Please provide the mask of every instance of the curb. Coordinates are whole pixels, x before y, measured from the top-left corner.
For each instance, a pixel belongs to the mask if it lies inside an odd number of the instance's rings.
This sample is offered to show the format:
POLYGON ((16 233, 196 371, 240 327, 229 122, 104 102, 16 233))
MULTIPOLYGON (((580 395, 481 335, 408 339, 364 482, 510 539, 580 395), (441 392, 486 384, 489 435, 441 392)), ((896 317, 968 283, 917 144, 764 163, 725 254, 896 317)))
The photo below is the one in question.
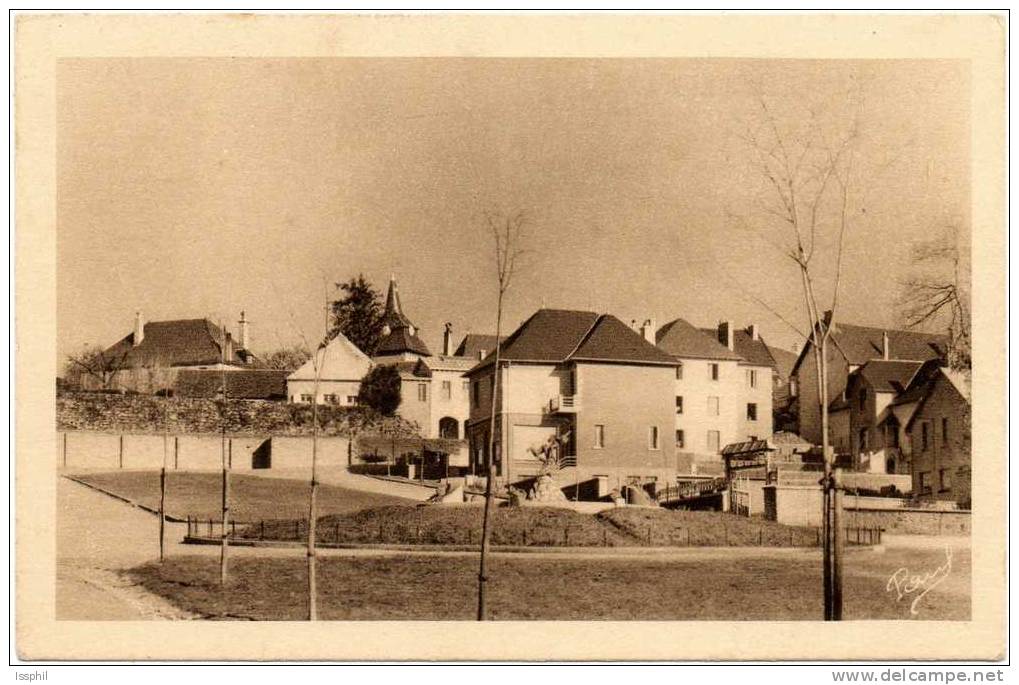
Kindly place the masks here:
MULTIPOLYGON (((113 498, 129 505, 157 516, 159 515, 158 509, 150 507, 103 488, 90 483, 72 475, 63 474, 62 477, 100 493, 113 498)), ((164 513, 164 517, 166 521, 174 523, 186 523, 187 519, 183 519, 164 513)))

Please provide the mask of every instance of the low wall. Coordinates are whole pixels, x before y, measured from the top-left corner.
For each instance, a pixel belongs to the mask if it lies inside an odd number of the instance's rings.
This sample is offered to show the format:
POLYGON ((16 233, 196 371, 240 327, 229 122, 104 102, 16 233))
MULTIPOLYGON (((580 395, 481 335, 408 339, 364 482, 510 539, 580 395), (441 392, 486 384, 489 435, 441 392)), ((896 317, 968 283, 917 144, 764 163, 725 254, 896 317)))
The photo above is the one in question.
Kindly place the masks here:
MULTIPOLYGON (((126 433, 122 434, 75 431, 64 431, 57 434, 57 466, 69 470, 157 469, 165 465, 170 470, 217 470, 221 468, 224 445, 220 435, 172 435, 152 434, 126 433)), ((312 452, 311 436, 227 436, 225 447, 230 468, 236 471, 270 471, 276 469, 310 469, 312 452)), ((318 464, 323 467, 347 466, 349 440, 343 437, 323 436, 318 439, 318 464)))
MULTIPOLYGON (((878 528, 891 533, 927 535, 950 535, 969 534, 971 529, 970 511, 926 508, 902 507, 902 500, 890 498, 843 496, 843 522, 845 526, 857 528, 878 528)), ((775 487, 775 520, 780 523, 791 525, 821 526, 822 493, 818 487, 780 486, 775 487)))

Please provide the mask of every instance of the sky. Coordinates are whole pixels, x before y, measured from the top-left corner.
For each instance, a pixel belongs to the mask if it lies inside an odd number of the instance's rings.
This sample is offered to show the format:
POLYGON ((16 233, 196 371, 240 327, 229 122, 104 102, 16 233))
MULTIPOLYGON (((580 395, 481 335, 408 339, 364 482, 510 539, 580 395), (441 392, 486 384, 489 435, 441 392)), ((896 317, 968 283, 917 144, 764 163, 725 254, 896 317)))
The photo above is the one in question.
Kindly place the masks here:
MULTIPOLYGON (((451 322, 456 340, 465 332, 494 333, 496 292, 493 245, 483 217, 525 212, 524 257, 506 296, 504 330, 510 331, 541 306, 609 312, 626 321, 686 319, 699 326, 758 324, 767 342, 789 349, 800 340, 788 323, 807 328, 798 274, 780 248, 788 233, 767 211, 767 189, 748 149, 747 132, 760 132, 763 99, 779 131, 793 140, 809 129, 835 140, 855 114, 857 123, 837 314, 846 323, 900 328, 899 283, 908 272, 910 246, 953 225, 968 241, 970 158, 969 66, 959 61, 860 60, 348 58, 322 59, 65 59, 58 64, 57 339, 60 359, 90 344, 110 345, 131 331, 136 310, 148 320, 207 317, 232 327, 245 309, 256 353, 323 335, 325 300, 336 296, 335 284, 362 273, 382 291, 396 277, 405 311, 434 353, 440 351, 443 323, 451 322)), ((833 223, 821 226, 817 263, 821 299, 829 298, 835 251, 833 223)))

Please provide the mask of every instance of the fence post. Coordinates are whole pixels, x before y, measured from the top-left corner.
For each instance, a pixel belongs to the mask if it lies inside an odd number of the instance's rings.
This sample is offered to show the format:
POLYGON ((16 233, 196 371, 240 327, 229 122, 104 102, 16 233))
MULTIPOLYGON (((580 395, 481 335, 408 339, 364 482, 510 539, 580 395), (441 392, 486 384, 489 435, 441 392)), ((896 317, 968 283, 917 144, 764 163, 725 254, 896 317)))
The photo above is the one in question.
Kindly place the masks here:
POLYGON ((260 520, 259 529, 260 530, 259 537, 260 540, 264 540, 264 520, 260 520))
MULTIPOLYGON (((607 547, 608 545, 608 540, 607 529, 603 529, 603 546, 607 547)), ((526 528, 525 531, 526 533, 526 528)))
POLYGON ((179 440, 179 436, 174 436, 174 470, 178 470, 179 440))
POLYGON ((232 437, 228 439, 228 469, 232 469, 232 437))
POLYGON ((763 528, 762 528, 760 529, 759 530, 759 546, 763 546, 763 528))
POLYGON ((213 525, 212 520, 210 517, 208 520, 208 535, 211 537, 213 534, 213 525))
POLYGON ((122 469, 123 467, 124 445, 124 438, 123 434, 119 434, 119 457, 118 455, 119 462, 119 468, 122 469))

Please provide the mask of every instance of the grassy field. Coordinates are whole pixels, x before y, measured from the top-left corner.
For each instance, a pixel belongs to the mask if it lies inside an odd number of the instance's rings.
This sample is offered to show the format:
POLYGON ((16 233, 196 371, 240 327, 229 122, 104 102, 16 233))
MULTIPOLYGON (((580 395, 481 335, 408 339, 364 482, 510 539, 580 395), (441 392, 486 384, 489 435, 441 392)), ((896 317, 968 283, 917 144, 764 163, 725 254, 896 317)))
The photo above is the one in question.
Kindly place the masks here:
MULTIPOLYGON (((490 616, 497 620, 821 620, 820 553, 803 551, 765 557, 721 558, 708 552, 694 552, 680 560, 590 560, 500 556, 493 558, 490 587, 490 616)), ((475 556, 326 557, 319 561, 319 616, 326 620, 470 620, 474 618, 477 561, 475 556)), ((151 563, 129 572, 137 582, 183 609, 214 619, 301 620, 306 616, 306 561, 298 557, 238 557, 231 564, 231 585, 223 592, 218 583, 218 561, 211 557, 172 557, 162 565, 151 563)), ((968 552, 956 552, 950 576, 919 601, 917 616, 910 616, 909 599, 897 601, 895 593, 887 590, 888 578, 902 566, 914 573, 928 572, 944 562, 944 553, 936 550, 898 550, 880 554, 864 550, 847 555, 845 571, 845 618, 850 619, 968 620, 970 613, 970 565, 968 552)))
MULTIPOLYGON (((308 481, 230 474, 231 491, 230 496, 231 517, 238 521, 257 521, 265 519, 307 518, 309 486, 308 481)), ((167 476, 167 491, 166 510, 169 515, 182 519, 188 516, 217 519, 221 518, 221 475, 213 473, 191 473, 169 472, 167 476)), ((98 473, 75 476, 80 480, 149 507, 157 508, 159 499, 159 472, 120 472, 98 473)), ((323 515, 348 513, 371 507, 410 503, 407 499, 328 485, 320 485, 318 491, 318 508, 323 515)))
MULTIPOLYGON (((760 519, 749 519, 716 512, 694 512, 636 508, 613 509, 594 515, 550 507, 504 507, 493 509, 492 542, 497 545, 532 546, 583 546, 606 547, 633 546, 748 546, 799 547, 816 545, 816 529, 788 526, 760 519)), ((481 506, 391 506, 371 508, 351 513, 326 516, 319 519, 317 537, 320 542, 410 544, 474 544, 480 541, 483 514, 481 506)), ((303 539, 307 527, 283 520, 253 526, 239 532, 240 537, 284 540, 303 539)))

